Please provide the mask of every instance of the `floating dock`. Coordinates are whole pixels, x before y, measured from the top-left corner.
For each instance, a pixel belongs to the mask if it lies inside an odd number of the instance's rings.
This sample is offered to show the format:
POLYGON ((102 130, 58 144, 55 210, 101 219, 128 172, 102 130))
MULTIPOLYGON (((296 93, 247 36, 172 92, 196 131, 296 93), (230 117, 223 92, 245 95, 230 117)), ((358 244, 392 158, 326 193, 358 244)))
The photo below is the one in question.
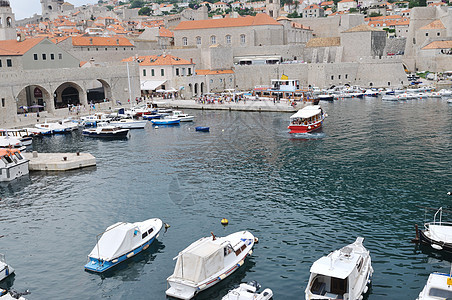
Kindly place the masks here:
POLYGON ((96 158, 92 155, 88 153, 38 153, 35 151, 32 153, 22 153, 25 158, 29 159, 29 171, 66 171, 83 168, 87 167, 96 166, 96 158))

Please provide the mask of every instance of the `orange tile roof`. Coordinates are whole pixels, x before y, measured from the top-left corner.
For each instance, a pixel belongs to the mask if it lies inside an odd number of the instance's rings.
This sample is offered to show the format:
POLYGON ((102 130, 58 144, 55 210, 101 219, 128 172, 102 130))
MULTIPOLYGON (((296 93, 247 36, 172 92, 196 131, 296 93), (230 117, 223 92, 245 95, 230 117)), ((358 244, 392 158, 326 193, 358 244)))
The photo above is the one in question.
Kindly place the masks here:
POLYGON ((60 43, 68 39, 69 37, 70 36, 66 36, 64 37, 59 37, 51 39, 52 42, 56 44, 60 43))
POLYGON ((78 36, 76 37, 72 37, 72 42, 73 46, 122 46, 127 46, 129 47, 134 46, 127 38, 123 37, 92 37, 78 36))
POLYGON ((440 3, 431 3, 427 5, 429 6, 445 6, 446 4, 442 2, 438 2, 440 3))
POLYGON ((140 66, 151 66, 174 65, 193 65, 195 64, 189 61, 172 55, 167 54, 165 55, 152 55, 148 56, 130 57, 128 58, 123 60, 123 62, 127 62, 138 61, 140 66))
POLYGON ((0 41, 0 55, 3 56, 22 56, 32 48, 45 39, 43 38, 31 38, 25 40, 21 42, 17 42, 17 40, 6 40, 0 41))
POLYGON ((334 5, 334 1, 325 1, 321 3, 320 6, 329 6, 334 5))
POLYGON ((228 74, 234 74, 234 71, 232 70, 212 70, 205 69, 201 70, 196 70, 196 74, 199 75, 211 75, 228 74))
POLYGON ((320 8, 317 4, 313 4, 308 6, 303 10, 318 9, 320 8))
POLYGON ((353 0, 343 0, 337 3, 344 3, 353 2, 357 2, 353 0))
POLYGON ((441 21, 441 20, 438 19, 430 23, 429 24, 422 27, 420 29, 426 30, 433 29, 445 29, 445 27, 441 21))
POLYGON ((422 50, 437 49, 451 49, 452 47, 452 40, 448 40, 450 41, 434 41, 430 43, 424 47, 423 46, 422 50))
POLYGON ((162 37, 174 37, 174 33, 173 32, 169 30, 164 27, 160 27, 159 30, 159 36, 162 37))
POLYGON ((274 19, 264 13, 260 13, 255 16, 248 16, 236 18, 217 19, 213 19, 192 21, 183 21, 174 29, 176 30, 205 29, 210 28, 241 27, 250 26, 273 25, 283 26, 274 19))

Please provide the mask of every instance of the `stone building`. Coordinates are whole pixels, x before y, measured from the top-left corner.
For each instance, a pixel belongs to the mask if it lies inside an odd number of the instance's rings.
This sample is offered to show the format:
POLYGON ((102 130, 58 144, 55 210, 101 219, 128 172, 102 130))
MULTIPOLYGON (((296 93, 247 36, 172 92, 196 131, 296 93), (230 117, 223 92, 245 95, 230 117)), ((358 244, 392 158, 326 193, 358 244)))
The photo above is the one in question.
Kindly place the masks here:
POLYGON ((324 10, 316 4, 312 4, 303 9, 302 15, 303 13, 303 18, 314 18, 323 17, 324 15, 324 10))
POLYGON ((370 57, 374 58, 377 57, 381 58, 384 54, 384 50, 386 45, 386 31, 371 27, 365 24, 362 24, 343 32, 341 35, 341 43, 343 50, 342 61, 347 62, 356 61, 364 57, 370 57))
POLYGON ((352 8, 357 8, 357 2, 353 0, 343 0, 337 3, 337 11, 341 12, 343 11, 347 11, 351 9, 352 8))
POLYGON ((0 40, 3 40, 16 39, 15 19, 10 6, 9 1, 5 0, 0 0, 0 40))
POLYGON ((276 19, 277 18, 281 15, 280 9, 281 11, 280 4, 280 0, 266 0, 265 3, 265 13, 269 16, 276 19))
POLYGON ((266 45, 283 45, 283 26, 275 20, 266 14, 261 13, 254 16, 249 16, 234 18, 215 19, 194 21, 181 21, 174 31, 174 42, 176 47, 192 47, 205 48, 216 44, 220 44, 229 47, 248 47, 266 45))

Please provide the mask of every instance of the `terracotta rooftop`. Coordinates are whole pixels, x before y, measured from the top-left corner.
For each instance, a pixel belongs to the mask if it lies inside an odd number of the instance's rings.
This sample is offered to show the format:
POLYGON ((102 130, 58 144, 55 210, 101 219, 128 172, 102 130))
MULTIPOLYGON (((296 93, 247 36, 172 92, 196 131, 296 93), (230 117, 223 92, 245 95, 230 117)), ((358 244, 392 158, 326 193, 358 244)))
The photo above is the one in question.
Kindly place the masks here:
POLYGON ((374 28, 366 24, 362 24, 352 28, 345 31, 344 31, 345 33, 358 32, 378 31, 383 31, 382 29, 374 28))
POLYGON ((174 33, 168 29, 164 27, 160 27, 159 30, 159 36, 162 37, 174 37, 174 33))
POLYGON ((79 36, 75 37, 72 37, 72 42, 73 46, 127 46, 129 47, 134 46, 127 38, 121 37, 92 37, 79 36))
POLYGON ((317 9, 321 8, 316 4, 312 4, 308 6, 303 10, 317 9))
POLYGON ((196 75, 210 75, 227 74, 234 74, 234 71, 232 70, 211 70, 205 69, 203 70, 196 70, 196 75))
POLYGON ((274 25, 283 26, 274 19, 264 13, 260 13, 255 16, 248 16, 236 18, 230 18, 201 20, 193 21, 183 21, 179 23, 175 30, 182 30, 201 29, 214 28, 237 27, 253 26, 268 25, 274 25))
POLYGON ((446 3, 440 2, 436 3, 431 3, 427 5, 429 6, 446 6, 446 3))
POLYGON ((421 29, 425 30, 434 29, 445 29, 445 27, 441 21, 439 20, 435 20, 427 25, 420 28, 421 29))
POLYGON ((340 46, 340 37, 320 37, 318 38, 314 38, 310 39, 306 45, 306 47, 325 47, 336 46, 340 46))
POLYGON ((193 64, 193 63, 189 61, 172 55, 167 54, 165 55, 155 55, 147 56, 131 57, 123 60, 123 62, 128 62, 135 61, 139 62, 140 67, 141 66, 150 66, 173 65, 189 65, 193 64))
POLYGON ((353 0, 343 0, 337 3, 344 3, 353 2, 357 2, 353 0))
POLYGON ((0 41, 0 56, 22 56, 32 48, 45 39, 43 38, 31 38, 25 40, 21 42, 19 42, 16 40, 6 40, 0 41))
POLYGON ((321 3, 320 6, 330 6, 334 5, 334 1, 325 1, 321 3))
POLYGON ((434 41, 430 43, 424 47, 423 46, 422 50, 437 49, 451 49, 452 47, 452 40, 448 40, 450 41, 434 41))

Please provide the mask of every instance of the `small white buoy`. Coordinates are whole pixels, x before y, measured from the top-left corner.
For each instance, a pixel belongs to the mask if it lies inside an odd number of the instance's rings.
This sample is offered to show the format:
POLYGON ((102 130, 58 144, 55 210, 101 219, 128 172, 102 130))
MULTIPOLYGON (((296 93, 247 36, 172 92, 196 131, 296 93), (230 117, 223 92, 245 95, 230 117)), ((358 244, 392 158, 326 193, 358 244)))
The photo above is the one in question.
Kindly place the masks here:
POLYGON ((226 130, 222 129, 222 133, 223 132, 226 130))
POLYGON ((447 195, 452 195, 452 192, 447 192, 447 195))
POLYGON ((155 129, 158 129, 160 127, 156 126, 155 125, 155 129))

